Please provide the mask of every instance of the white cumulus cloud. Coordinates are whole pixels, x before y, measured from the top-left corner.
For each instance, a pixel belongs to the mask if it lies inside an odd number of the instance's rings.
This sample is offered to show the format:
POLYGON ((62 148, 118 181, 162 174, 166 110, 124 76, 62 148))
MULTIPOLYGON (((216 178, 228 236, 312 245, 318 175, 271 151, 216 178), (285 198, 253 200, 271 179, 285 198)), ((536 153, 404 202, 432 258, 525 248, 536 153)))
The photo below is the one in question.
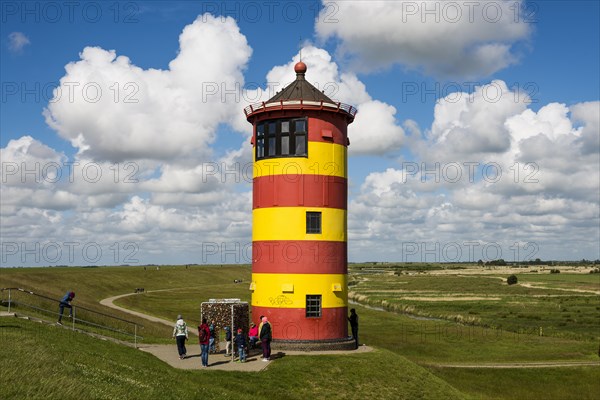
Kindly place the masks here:
POLYGON ((251 49, 232 18, 223 19, 205 14, 184 29, 179 38, 180 48, 178 55, 170 64, 168 70, 144 69, 138 67, 126 56, 117 56, 116 51, 87 46, 80 54, 81 60, 67 65, 66 71, 45 113, 47 123, 79 150, 79 156, 96 160, 129 161, 146 159, 190 164, 190 160, 208 160, 211 155, 210 145, 214 142, 217 126, 231 120, 240 110, 239 103, 222 101, 220 93, 223 88, 229 89, 243 86, 244 78, 242 72, 251 54, 251 49))
POLYGON ((400 64, 411 68, 420 69, 429 74, 445 77, 466 77, 487 76, 518 61, 517 43, 528 40, 532 30, 522 9, 522 1, 505 0, 490 2, 400 1, 323 1, 324 6, 316 21, 315 30, 321 39, 339 38, 339 51, 352 58, 358 69, 369 70, 400 64))
POLYGON ((449 250, 462 252, 463 260, 499 258, 521 260, 539 256, 560 259, 575 257, 597 247, 600 217, 600 173, 599 118, 600 102, 589 102, 570 105, 549 103, 534 111, 525 99, 517 101, 519 93, 508 90, 503 81, 493 81, 494 85, 504 88, 504 94, 495 101, 485 101, 482 94, 486 85, 477 88, 471 93, 462 93, 462 102, 449 98, 442 99, 435 105, 434 120, 425 137, 413 147, 414 160, 402 162, 402 167, 369 173, 349 207, 349 246, 351 257, 362 260, 367 249, 390 259, 410 261, 457 261, 449 250))

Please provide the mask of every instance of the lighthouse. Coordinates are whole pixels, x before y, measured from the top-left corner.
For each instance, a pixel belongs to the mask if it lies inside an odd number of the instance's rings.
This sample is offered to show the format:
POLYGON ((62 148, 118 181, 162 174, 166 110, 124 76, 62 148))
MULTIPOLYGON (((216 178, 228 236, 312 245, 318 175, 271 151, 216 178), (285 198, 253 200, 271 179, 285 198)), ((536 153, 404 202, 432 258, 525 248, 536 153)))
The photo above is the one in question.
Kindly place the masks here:
POLYGON ((347 256, 347 148, 349 144, 347 126, 353 122, 357 109, 351 106, 334 101, 306 80, 307 65, 300 60, 295 66, 296 79, 268 101, 249 106, 244 110, 248 121, 253 125, 253 215, 252 236, 253 258, 252 263, 251 302, 253 319, 257 320, 260 315, 267 316, 273 327, 273 344, 275 348, 334 349, 354 348, 354 342, 348 337, 347 256))

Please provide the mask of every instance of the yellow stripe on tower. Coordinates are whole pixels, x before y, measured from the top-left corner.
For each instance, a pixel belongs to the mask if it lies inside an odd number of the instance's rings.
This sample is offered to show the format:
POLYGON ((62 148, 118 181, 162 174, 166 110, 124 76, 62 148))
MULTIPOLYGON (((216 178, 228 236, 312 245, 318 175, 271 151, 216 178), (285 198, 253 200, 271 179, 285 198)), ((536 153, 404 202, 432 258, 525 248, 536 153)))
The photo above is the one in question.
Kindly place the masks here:
POLYGON ((300 240, 335 241, 346 241, 346 210, 330 208, 307 207, 272 207, 268 208, 253 209, 252 241, 287 240, 295 241, 300 240), (306 211, 321 212, 321 234, 306 234, 306 211))
POLYGON ((270 307, 279 308, 306 308, 306 294, 322 295, 322 308, 330 308, 343 307, 347 306, 347 275, 343 274, 252 274, 252 285, 254 292, 252 296, 252 306, 270 307))
POLYGON ((308 152, 309 158, 301 157, 283 157, 263 159, 258 161, 254 158, 253 171, 253 177, 255 178, 263 176, 289 174, 320 175, 333 176, 347 178, 347 148, 341 145, 321 142, 308 141, 308 152))

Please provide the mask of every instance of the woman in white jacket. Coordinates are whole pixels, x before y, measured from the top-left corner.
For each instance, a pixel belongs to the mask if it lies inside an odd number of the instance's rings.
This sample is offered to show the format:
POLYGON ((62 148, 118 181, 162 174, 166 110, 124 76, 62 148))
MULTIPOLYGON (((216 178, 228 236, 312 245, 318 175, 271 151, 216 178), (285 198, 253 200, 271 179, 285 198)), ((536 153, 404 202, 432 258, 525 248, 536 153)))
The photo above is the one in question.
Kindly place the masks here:
POLYGON ((172 336, 176 339, 178 350, 179 355, 180 359, 184 359, 186 356, 187 350, 186 352, 185 342, 188 338, 188 332, 187 325, 180 314, 179 316, 178 314, 176 323, 174 327, 172 336))

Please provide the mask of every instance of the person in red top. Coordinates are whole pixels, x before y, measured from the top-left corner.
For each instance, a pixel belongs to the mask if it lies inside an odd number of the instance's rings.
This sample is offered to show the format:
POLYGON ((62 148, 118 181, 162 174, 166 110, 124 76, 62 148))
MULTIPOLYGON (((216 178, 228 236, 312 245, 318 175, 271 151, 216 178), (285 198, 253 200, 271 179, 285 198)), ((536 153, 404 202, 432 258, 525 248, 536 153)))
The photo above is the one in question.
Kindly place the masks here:
POLYGON ((210 331, 207 322, 206 318, 202 318, 202 324, 198 328, 199 338, 199 342, 201 349, 201 355, 202 367, 208 367, 208 355, 209 349, 210 331))
POLYGON ((258 326, 256 326, 252 321, 251 326, 251 327, 249 331, 249 338, 250 346, 253 350, 255 347, 256 343, 258 340, 259 333, 258 326))

